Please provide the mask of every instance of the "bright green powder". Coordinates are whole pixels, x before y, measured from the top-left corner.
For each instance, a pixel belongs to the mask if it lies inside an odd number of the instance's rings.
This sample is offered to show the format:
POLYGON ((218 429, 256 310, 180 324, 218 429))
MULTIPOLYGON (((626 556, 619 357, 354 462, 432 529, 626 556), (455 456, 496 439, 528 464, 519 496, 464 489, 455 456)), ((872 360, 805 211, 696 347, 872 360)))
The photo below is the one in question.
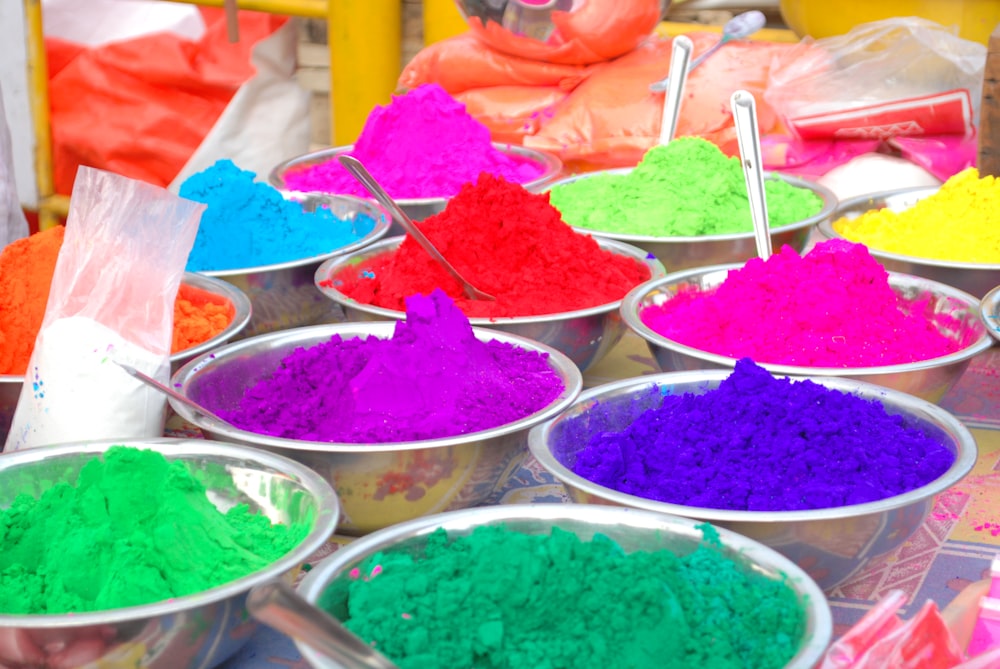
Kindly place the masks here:
MULTIPOLYGON (((753 227, 741 161, 736 157, 727 157, 715 144, 696 137, 681 137, 664 146, 659 145, 650 149, 636 168, 627 174, 598 174, 551 188, 550 201, 562 214, 564 221, 573 226, 612 233, 652 236, 694 236, 752 232, 753 227)), ((822 209, 822 200, 810 190, 793 186, 781 180, 766 180, 765 186, 769 223, 773 228, 810 218, 822 209)))
POLYGON ((550 535, 526 535, 498 527, 479 527, 469 535, 450 540, 444 530, 437 530, 419 561, 405 553, 379 553, 365 562, 346 587, 347 615, 330 597, 345 596, 334 587, 323 594, 322 605, 343 619, 348 627, 406 669, 473 667, 480 669, 559 669, 586 666, 610 669, 653 668, 676 669, 767 669, 783 667, 798 650, 806 621, 796 594, 786 583, 750 573, 718 551, 718 536, 711 526, 702 526, 708 542, 682 558, 668 551, 625 553, 615 542, 600 534, 587 543, 556 527, 550 535))
POLYGON ((266 516, 251 513, 246 505, 238 505, 223 514, 206 497, 206 490, 183 461, 170 462, 156 452, 117 445, 84 465, 74 485, 59 481, 37 497, 21 493, 10 507, 0 512, 0 614, 48 614, 102 610, 145 604, 192 594, 230 582, 269 565, 299 544, 311 529, 306 524, 272 525, 266 516))

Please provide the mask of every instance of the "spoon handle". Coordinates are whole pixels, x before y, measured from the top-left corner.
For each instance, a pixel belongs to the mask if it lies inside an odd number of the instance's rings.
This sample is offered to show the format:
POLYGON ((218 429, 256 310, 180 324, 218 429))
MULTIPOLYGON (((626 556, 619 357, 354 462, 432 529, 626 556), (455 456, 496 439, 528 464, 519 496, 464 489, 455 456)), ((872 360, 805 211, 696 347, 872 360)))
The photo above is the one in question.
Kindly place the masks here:
POLYGON ((769 227, 762 166, 762 156, 754 97, 747 91, 738 90, 731 95, 731 104, 737 135, 738 145, 742 161, 745 180, 750 206, 758 255, 762 260, 766 260, 772 255, 772 246, 769 227))
POLYGON ((222 425, 230 425, 225 421, 215 414, 167 385, 161 383, 154 378, 149 376, 130 365, 117 361, 112 361, 118 366, 131 376, 139 381, 188 407, 197 414, 205 417, 222 425))
POLYGON ((689 37, 681 35, 674 38, 672 46, 672 54, 669 71, 668 88, 665 96, 659 141, 661 145, 668 144, 675 137, 683 95, 689 69, 690 58, 693 48, 693 44, 689 37))

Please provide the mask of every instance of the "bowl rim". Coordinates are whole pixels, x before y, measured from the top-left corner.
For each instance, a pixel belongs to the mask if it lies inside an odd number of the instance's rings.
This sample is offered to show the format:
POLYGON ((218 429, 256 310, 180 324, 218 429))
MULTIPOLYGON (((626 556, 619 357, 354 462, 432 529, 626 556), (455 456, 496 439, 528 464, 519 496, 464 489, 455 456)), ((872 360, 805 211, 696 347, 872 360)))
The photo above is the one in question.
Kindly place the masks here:
POLYGON ((1000 343, 1000 284, 986 293, 980 303, 979 313, 982 322, 991 336, 1000 343))
MULTIPOLYGON (((538 164, 543 168, 541 175, 521 185, 528 190, 540 187, 557 176, 563 169, 562 160, 555 154, 545 151, 505 142, 492 142, 491 145, 498 150, 538 164)), ((283 176, 288 170, 303 164, 315 164, 327 162, 334 157, 354 150, 355 144, 346 144, 309 152, 283 161, 270 170, 267 182, 280 191, 292 193, 323 192, 321 191, 296 191, 288 189, 283 176)), ((400 206, 408 206, 435 205, 447 200, 454 196, 441 196, 424 198, 393 198, 400 206)))
POLYGON ((717 523, 762 523, 840 520, 880 513, 906 506, 940 493, 957 484, 973 469, 978 455, 977 443, 969 429, 956 417, 941 407, 912 395, 871 383, 842 377, 774 375, 780 379, 787 379, 794 382, 811 381, 833 390, 841 391, 905 411, 907 415, 921 414, 930 418, 934 425, 954 437, 955 459, 947 470, 931 482, 901 494, 866 503, 804 510, 755 511, 692 506, 678 503, 658 501, 623 492, 593 482, 577 474, 557 460, 551 449, 551 433, 561 422, 589 412, 589 405, 614 392, 625 389, 634 392, 654 387, 722 381, 732 374, 732 370, 694 370, 654 374, 605 384, 584 391, 566 411, 531 430, 528 437, 529 451, 547 471, 563 484, 617 504, 717 523))
MULTIPOLYGON (((696 526, 701 523, 687 518, 640 509, 571 503, 559 504, 532 503, 528 504, 505 504, 450 511, 409 520, 374 532, 356 540, 320 561, 306 576, 296 589, 309 603, 316 603, 333 575, 347 565, 383 550, 390 550, 401 539, 425 536, 442 527, 449 531, 463 532, 482 525, 501 523, 508 520, 542 520, 557 526, 560 520, 585 523, 599 533, 604 527, 625 525, 650 531, 681 533, 689 536, 702 535, 696 526)), ((814 580, 792 561, 766 545, 726 528, 713 526, 724 548, 744 557, 749 565, 761 564, 785 576, 785 581, 800 599, 807 619, 811 618, 815 628, 811 638, 805 638, 797 653, 786 665, 786 669, 811 669, 822 657, 832 639, 833 621, 828 601, 814 580)), ((296 641, 296 646, 305 658, 319 668, 335 665, 318 661, 319 656, 307 646, 296 641)))
POLYGON ((938 268, 980 271, 994 271, 1000 273, 1000 263, 978 263, 946 260, 901 254, 876 248, 865 243, 850 239, 836 231, 833 224, 849 213, 859 215, 874 209, 880 203, 884 204, 888 198, 910 195, 916 196, 918 201, 939 192, 940 187, 926 187, 922 186, 896 189, 858 196, 841 201, 831 216, 817 225, 821 234, 828 239, 840 239, 864 245, 873 257, 899 262, 938 268))
POLYGON ((328 540, 335 530, 342 512, 339 499, 329 482, 310 468, 284 456, 248 446, 204 439, 159 437, 161 438, 102 440, 67 443, 13 452, 0 458, 0 470, 64 455, 99 454, 117 445, 156 450, 170 460, 211 455, 249 461, 269 467, 287 477, 294 476, 313 497, 319 509, 313 529, 296 547, 266 567, 229 582, 198 593, 141 605, 92 612, 49 614, 0 614, 0 627, 28 628, 32 629, 81 627, 116 623, 175 614, 228 599, 246 592, 254 586, 274 579, 299 567, 328 540))
MULTIPOLYGON (((649 293, 670 284, 708 275, 743 268, 744 263, 707 266, 676 272, 661 278, 648 281, 636 287, 623 299, 620 312, 629 329, 650 344, 659 348, 664 348, 706 362, 727 368, 733 368, 739 359, 695 348, 678 342, 656 332, 642 321, 639 311, 639 306, 649 293)), ((965 361, 986 350, 992 345, 986 326, 976 319, 983 330, 977 340, 965 347, 946 355, 911 362, 880 366, 858 367, 809 367, 754 361, 758 365, 775 375, 794 376, 815 376, 834 377, 891 374, 923 370, 965 361)), ((972 315, 976 314, 980 301, 964 291, 931 279, 903 273, 888 271, 889 285, 916 285, 964 303, 972 315)))
MULTIPOLYGON (((472 327, 473 332, 480 341, 498 341, 547 355, 550 367, 563 380, 564 390, 546 406, 531 414, 509 423, 480 431, 419 441, 364 443, 309 441, 266 435, 212 422, 173 398, 167 399, 177 414, 198 427, 237 441, 262 448, 277 448, 300 452, 364 454, 444 448, 509 435, 531 427, 556 415, 569 406, 582 390, 583 380, 581 371, 566 355, 547 345, 515 334, 482 328, 472 327)), ((281 342, 317 345, 336 335, 348 338, 375 336, 382 339, 390 337, 396 326, 396 322, 379 321, 322 324, 262 334, 225 345, 187 363, 172 375, 171 386, 186 396, 188 381, 203 368, 229 356, 239 356, 244 349, 281 342)))
MULTIPOLYGON (((347 268, 352 260, 363 253, 373 257, 391 252, 401 244, 407 235, 402 235, 383 239, 353 253, 325 261, 317 269, 314 275, 314 284, 321 293, 345 309, 353 309, 382 319, 399 320, 405 318, 405 312, 371 305, 357 301, 331 286, 322 286, 322 282, 328 280, 333 273, 347 268)), ((625 296, 621 299, 596 306, 572 311, 532 316, 500 317, 467 317, 473 327, 510 326, 561 321, 604 314, 620 308, 625 296)), ((649 270, 651 279, 666 277, 667 273, 662 263, 649 252, 621 241, 603 237, 593 236, 594 240, 601 249, 634 259, 649 270)))

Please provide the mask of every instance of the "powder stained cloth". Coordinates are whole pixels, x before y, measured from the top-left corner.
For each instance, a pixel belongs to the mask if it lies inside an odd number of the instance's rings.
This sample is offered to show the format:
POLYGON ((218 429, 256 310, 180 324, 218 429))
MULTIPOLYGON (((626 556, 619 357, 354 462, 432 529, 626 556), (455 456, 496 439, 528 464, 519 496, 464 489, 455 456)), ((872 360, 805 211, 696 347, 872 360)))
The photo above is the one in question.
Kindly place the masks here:
POLYGON ((391 339, 334 336, 330 341, 287 355, 271 376, 247 389, 236 410, 217 412, 239 427, 258 433, 303 440, 354 443, 375 443, 413 441, 445 437, 488 429, 524 418, 552 402, 565 389, 561 378, 549 367, 548 356, 494 340, 483 342, 476 338, 468 320, 442 291, 434 291, 429 297, 415 296, 407 301, 406 320, 397 322, 391 339))
POLYGON ((246 505, 238 505, 223 514, 208 500, 205 488, 182 461, 170 462, 156 452, 117 445, 84 465, 75 483, 57 482, 37 497, 21 493, 10 507, 0 511, 0 614, 50 614, 105 610, 146 604, 196 593, 233 581, 269 565, 299 544, 311 529, 306 524, 272 525, 266 516, 251 513, 246 505))
MULTIPOLYGON (((551 188, 551 201, 570 225, 606 232, 653 236, 694 236, 752 232, 753 226, 741 163, 739 157, 728 157, 713 143, 697 137, 681 137, 665 145, 658 145, 648 150, 639 164, 628 174, 597 174, 551 188)), ((813 192, 776 179, 769 179, 764 183, 770 226, 777 227, 804 220, 819 213, 823 205, 822 200, 813 192)))
POLYGON ((958 262, 995 264, 1000 263, 1000 182, 993 175, 980 177, 976 168, 969 168, 952 176, 933 194, 919 201, 911 207, 898 212, 888 208, 869 211, 853 219, 842 218, 833 223, 834 229, 845 238, 862 243, 873 249, 903 255, 958 262))
MULTIPOLYGON (((370 114, 361 133, 349 154, 358 159, 389 194, 397 199, 444 198, 454 196, 465 183, 475 181, 481 172, 496 175, 517 183, 526 183, 537 179, 543 173, 544 167, 534 160, 513 156, 500 151, 492 145, 489 129, 470 115, 463 104, 459 103, 437 84, 426 84, 394 97, 388 106, 377 106, 370 114)), ((292 170, 283 176, 289 190, 351 194, 364 197, 372 197, 334 158, 325 162, 292 170)))
MULTIPOLYGON (((684 557, 667 551, 625 553, 615 542, 600 533, 587 542, 556 526, 549 535, 530 535, 486 525, 465 536, 449 537, 442 528, 430 536, 425 554, 418 559, 404 552, 377 553, 361 565, 358 579, 348 584, 346 626, 405 669, 436 667, 475 667, 479 669, 573 669, 584 666, 611 669, 779 669, 797 652, 804 628, 804 615, 795 593, 786 583, 751 573, 720 553, 716 545, 702 544, 684 557)), ((713 528, 703 525, 706 538, 719 539, 713 528)))
POLYGON ((239 169, 232 161, 223 159, 203 171, 192 175, 181 184, 179 195, 207 205, 186 267, 188 271, 217 271, 249 268, 300 260, 326 254, 356 241, 372 231, 376 222, 367 215, 359 214, 352 220, 340 219, 327 208, 319 207, 313 212, 306 212, 300 203, 285 199, 279 191, 265 183, 255 181, 256 175, 252 172, 239 169))
POLYGON ((913 490, 938 478, 954 463, 954 455, 942 442, 897 416, 887 414, 882 404, 804 380, 777 379, 748 359, 737 362, 734 372, 715 389, 701 394, 672 395, 655 386, 627 401, 597 403, 582 417, 567 422, 558 435, 560 442, 583 444, 572 465, 573 472, 603 486, 647 499, 704 508, 761 511, 776 511, 831 508, 875 501, 913 490))
POLYGON ((971 343, 949 338, 939 332, 939 323, 947 330, 954 325, 947 314, 934 315, 930 297, 907 301, 894 292, 888 282, 888 274, 864 246, 841 240, 824 241, 803 257, 787 245, 766 261, 754 257, 738 270, 730 270, 725 280, 713 290, 685 289, 662 304, 646 307, 639 316, 654 331, 688 346, 734 358, 749 357, 759 363, 832 368, 880 366, 930 359, 951 353, 971 343))
POLYGON ((504 179, 483 174, 474 184, 466 184, 444 211, 418 224, 421 230, 471 284, 496 297, 496 301, 468 300, 459 284, 408 235, 397 249, 374 257, 322 281, 360 302, 401 311, 407 296, 428 293, 437 288, 443 289, 469 317, 511 317, 558 313, 594 307, 621 300, 630 289, 651 277, 648 268, 636 260, 601 249, 590 236, 577 233, 564 222, 545 194, 534 194, 504 179))

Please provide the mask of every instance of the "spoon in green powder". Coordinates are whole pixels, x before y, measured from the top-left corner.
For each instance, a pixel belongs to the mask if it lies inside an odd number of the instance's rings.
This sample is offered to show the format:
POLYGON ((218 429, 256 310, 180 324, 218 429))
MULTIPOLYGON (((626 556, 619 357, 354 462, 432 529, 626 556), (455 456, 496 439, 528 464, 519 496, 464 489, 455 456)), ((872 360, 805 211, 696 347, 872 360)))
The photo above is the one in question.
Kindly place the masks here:
POLYGON ((689 63, 694 44, 688 37, 681 35, 673 39, 667 91, 665 95, 659 140, 660 145, 666 145, 674 138, 679 117, 681 103, 689 69, 689 63))
POLYGON ((754 98, 748 91, 738 90, 731 95, 731 105, 737 136, 754 229, 758 256, 763 260, 767 260, 773 252, 769 228, 762 165, 762 153, 754 98))

